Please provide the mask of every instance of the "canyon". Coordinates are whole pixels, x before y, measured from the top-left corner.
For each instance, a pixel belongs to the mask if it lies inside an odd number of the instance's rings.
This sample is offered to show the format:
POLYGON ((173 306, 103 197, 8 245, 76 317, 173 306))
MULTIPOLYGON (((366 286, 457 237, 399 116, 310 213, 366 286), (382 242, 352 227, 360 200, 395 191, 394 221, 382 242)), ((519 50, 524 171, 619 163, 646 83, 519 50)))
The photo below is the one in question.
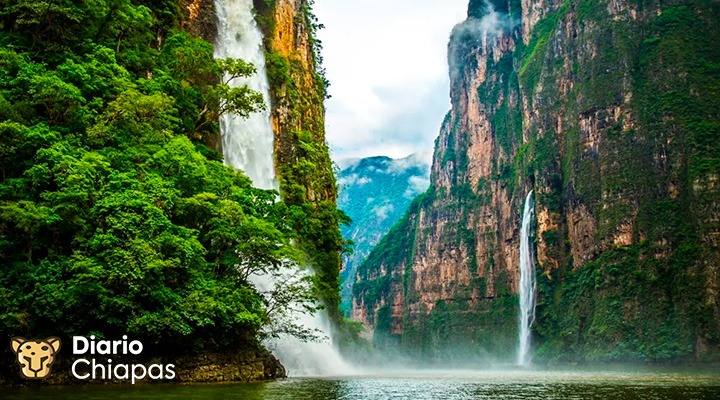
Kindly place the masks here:
POLYGON ((534 359, 546 362, 593 361, 706 361, 720 358, 719 250, 720 218, 718 90, 720 86, 718 26, 720 7, 713 1, 471 0, 467 19, 453 30, 448 47, 451 108, 445 119, 434 149, 430 188, 410 205, 408 214, 385 236, 358 268, 353 291, 352 318, 362 322, 371 333, 376 347, 401 349, 406 353, 431 360, 468 359, 508 360, 514 358, 517 339, 520 231, 524 199, 532 189, 535 194, 534 244, 537 264, 537 312, 532 334, 534 359))

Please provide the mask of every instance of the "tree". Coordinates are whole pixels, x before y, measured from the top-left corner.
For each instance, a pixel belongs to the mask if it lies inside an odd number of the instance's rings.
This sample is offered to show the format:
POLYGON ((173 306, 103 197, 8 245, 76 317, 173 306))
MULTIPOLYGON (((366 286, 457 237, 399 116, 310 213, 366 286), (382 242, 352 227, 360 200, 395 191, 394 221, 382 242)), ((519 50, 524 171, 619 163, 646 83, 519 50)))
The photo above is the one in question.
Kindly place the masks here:
POLYGON ((262 96, 244 86, 236 86, 230 81, 256 73, 253 66, 240 60, 215 60, 210 44, 166 24, 177 22, 175 9, 167 2, 135 2, 127 0, 100 0, 91 2, 51 1, 0 2, 0 163, 0 332, 6 334, 118 337, 125 334, 173 351, 216 350, 258 345, 264 326, 283 326, 284 331, 308 337, 299 327, 283 324, 283 309, 293 303, 298 310, 314 311, 314 297, 300 281, 277 287, 271 296, 253 285, 251 275, 283 273, 303 262, 304 256, 293 243, 297 235, 285 204, 277 201, 277 192, 255 189, 247 177, 225 165, 201 140, 217 132, 217 118, 228 111, 245 117, 266 107, 262 96))

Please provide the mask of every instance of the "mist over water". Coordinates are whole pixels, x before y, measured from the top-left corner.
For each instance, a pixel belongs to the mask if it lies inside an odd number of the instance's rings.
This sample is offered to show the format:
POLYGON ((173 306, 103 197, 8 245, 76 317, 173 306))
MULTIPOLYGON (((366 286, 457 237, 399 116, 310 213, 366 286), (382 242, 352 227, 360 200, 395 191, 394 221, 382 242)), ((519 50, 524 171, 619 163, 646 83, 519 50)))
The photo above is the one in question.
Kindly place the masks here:
MULTIPOLYGON (((312 377, 345 376, 357 373, 357 369, 352 367, 341 355, 333 334, 333 330, 327 314, 324 310, 320 310, 313 314, 297 312, 282 316, 291 318, 293 323, 314 332, 318 339, 311 341, 305 341, 290 335, 285 335, 275 339, 271 339, 264 343, 274 356, 278 358, 286 369, 289 377, 312 377)), ((283 284, 284 276, 278 276, 264 275, 251 277, 252 282, 261 293, 272 293, 277 286, 283 284)), ((309 270, 295 270, 292 274, 295 279, 304 277, 309 274, 309 270)))
MULTIPOLYGON (((251 114, 248 119, 233 115, 225 115, 220 118, 223 153, 226 163, 245 172, 257 188, 279 190, 274 167, 274 136, 269 113, 270 108, 268 103, 266 111, 251 114)), ((238 58, 253 63, 258 73, 248 78, 235 79, 230 83, 234 88, 245 85, 262 94, 269 101, 269 85, 266 73, 262 35, 253 16, 253 0, 215 0, 216 11, 219 19, 215 51, 215 58, 238 58)), ((285 367, 289 376, 325 376, 351 373, 352 369, 342 358, 332 337, 332 330, 325 312, 321 310, 312 315, 299 312, 291 314, 296 324, 318 333, 321 342, 305 342, 289 336, 271 340, 266 345, 285 367)), ((266 295, 274 290, 280 278, 270 275, 256 276, 249 278, 260 293, 266 295)), ((290 274, 295 278, 304 276, 308 271, 297 268, 290 274)))

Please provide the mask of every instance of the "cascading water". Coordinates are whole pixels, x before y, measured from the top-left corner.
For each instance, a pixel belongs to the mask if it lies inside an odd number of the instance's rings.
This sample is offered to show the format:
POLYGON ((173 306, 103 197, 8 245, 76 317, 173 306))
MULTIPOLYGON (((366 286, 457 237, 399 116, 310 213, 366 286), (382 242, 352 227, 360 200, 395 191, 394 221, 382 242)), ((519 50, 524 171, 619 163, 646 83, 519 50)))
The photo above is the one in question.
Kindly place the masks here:
MULTIPOLYGON (((294 323, 312 332, 320 340, 312 341, 304 341, 292 336, 286 336, 264 343, 280 361, 286 369, 289 376, 340 376, 354 374, 355 370, 341 357, 331 333, 332 329, 328 317, 323 309, 314 314, 300 313, 291 314, 290 318, 294 319, 294 323)), ((305 270, 296 270, 292 272, 293 277, 275 277, 268 275, 251 277, 252 282, 260 292, 269 293, 278 285, 280 286, 290 280, 304 277, 310 272, 305 270)))
POLYGON ((520 264, 519 303, 520 307, 519 324, 519 339, 517 355, 517 365, 526 366, 530 364, 531 354, 531 327, 535 318, 535 301, 536 297, 535 266, 532 252, 530 232, 531 234, 531 221, 533 216, 534 210, 532 199, 533 191, 529 191, 525 201, 520 236, 520 264))
MULTIPOLYGON (((270 121, 269 106, 265 111, 253 113, 247 118, 242 118, 236 115, 228 114, 221 116, 220 123, 223 151, 226 163, 245 172, 252 180, 255 187, 266 189, 278 189, 278 183, 275 177, 273 153, 274 134, 270 121)), ((262 94, 265 99, 269 99, 269 85, 266 73, 262 39, 262 35, 254 19, 252 0, 215 0, 216 11, 219 19, 218 32, 215 48, 215 57, 241 59, 254 65, 258 72, 251 77, 234 79, 229 83, 231 87, 246 86, 262 94)))
MULTIPOLYGON (((255 187, 266 189, 278 189, 278 183, 275 176, 273 152, 274 133, 270 121, 269 110, 252 114, 248 119, 233 115, 225 115, 221 117, 220 125, 224 158, 227 164, 243 171, 252 180, 255 187)), ((234 87, 245 85, 262 94, 265 99, 269 99, 269 85, 266 73, 262 37, 254 17, 252 0, 215 0, 216 11, 219 19, 218 32, 215 48, 215 58, 235 58, 250 62, 257 68, 257 74, 248 78, 235 79, 229 83, 234 87)), ((290 375, 299 376, 340 375, 351 373, 351 369, 340 355, 332 339, 330 326, 326 314, 321 310, 313 315, 301 314, 296 316, 296 323, 325 337, 323 342, 305 342, 292 337, 284 337, 266 344, 283 364, 290 375)), ((276 285, 274 276, 251 276, 252 282, 261 293, 269 293, 276 285)), ((298 269, 291 273, 299 277, 309 272, 298 269)))

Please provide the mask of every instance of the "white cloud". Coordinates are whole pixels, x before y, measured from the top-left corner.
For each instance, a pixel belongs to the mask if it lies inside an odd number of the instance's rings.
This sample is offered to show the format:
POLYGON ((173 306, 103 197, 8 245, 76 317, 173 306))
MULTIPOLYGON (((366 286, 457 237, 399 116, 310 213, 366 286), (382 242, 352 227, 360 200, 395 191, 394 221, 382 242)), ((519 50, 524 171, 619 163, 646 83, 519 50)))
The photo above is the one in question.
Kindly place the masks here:
POLYGON ((353 174, 340 178, 336 181, 339 186, 349 186, 355 184, 355 183, 358 179, 358 175, 356 174, 353 174))
POLYGON ((429 162, 428 160, 431 156, 430 152, 421 152, 415 153, 407 157, 400 159, 396 159, 391 162, 386 172, 396 174, 401 174, 411 168, 419 168, 420 170, 427 171, 429 168, 429 162))
POLYGON ((372 182, 372 178, 366 177, 361 177, 361 178, 357 180, 356 184, 359 186, 365 185, 366 184, 372 182))
POLYGON ((452 76, 456 76, 459 71, 459 66, 463 64, 462 58, 468 53, 467 47, 469 42, 473 44, 482 44, 484 49, 491 38, 509 30, 516 25, 519 21, 513 20, 508 14, 497 12, 492 5, 488 3, 487 13, 481 18, 471 17, 455 26, 452 31, 450 43, 448 51, 449 55, 448 57, 452 76))
POLYGON ((335 161, 337 165, 340 170, 345 170, 349 168, 353 168, 357 166, 360 162, 363 159, 359 158, 344 158, 346 159, 341 159, 335 160, 335 161))
POLYGON ((394 206, 391 204, 385 204, 381 206, 377 206, 372 209, 373 213, 381 220, 383 220, 387 218, 389 213, 393 211, 394 211, 394 206))
POLYGON ((405 198, 412 198, 426 191, 430 184, 429 177, 423 176, 411 176, 408 180, 408 187, 404 194, 405 198))
POLYGON ((466 17, 467 0, 316 0, 315 13, 326 28, 318 32, 324 48, 323 53, 332 98, 327 101, 327 138, 336 159, 382 155, 398 158, 420 151, 430 151, 445 113, 449 110, 447 51, 448 38, 453 27, 466 17))
POLYGON ((361 186, 366 184, 372 182, 372 178, 368 177, 361 177, 357 174, 350 174, 337 180, 337 184, 340 186, 349 186, 356 185, 361 186))

